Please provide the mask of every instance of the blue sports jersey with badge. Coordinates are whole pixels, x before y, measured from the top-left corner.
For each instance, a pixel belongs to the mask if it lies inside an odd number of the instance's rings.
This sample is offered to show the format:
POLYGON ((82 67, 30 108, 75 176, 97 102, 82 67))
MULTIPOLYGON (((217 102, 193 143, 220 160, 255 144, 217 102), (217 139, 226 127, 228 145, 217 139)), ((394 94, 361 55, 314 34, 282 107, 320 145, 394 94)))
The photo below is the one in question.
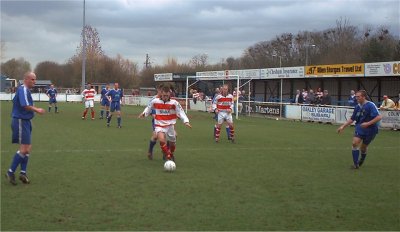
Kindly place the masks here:
POLYGON ((111 101, 114 102, 120 102, 120 101, 123 96, 122 90, 121 89, 115 90, 116 89, 111 89, 111 91, 110 89, 106 95, 109 96, 111 96, 111 101))
POLYGON ((24 106, 33 106, 33 101, 30 90, 26 87, 23 85, 19 87, 18 87, 14 97, 13 100, 13 105, 12 116, 13 118, 29 120, 33 118, 34 116, 34 112, 32 111, 25 110, 24 106))
POLYGON ((108 91, 106 88, 103 88, 101 91, 101 99, 103 99, 107 98, 106 95, 108 91))
POLYGON ((356 133, 360 135, 370 135, 378 133, 378 127, 377 123, 374 124, 366 128, 362 128, 361 125, 362 123, 371 121, 372 120, 379 115, 378 109, 377 108, 373 102, 367 101, 365 104, 361 105, 360 104, 356 105, 353 113, 351 119, 356 122, 355 129, 356 133))
POLYGON ((57 92, 57 90, 53 88, 51 88, 47 90, 46 94, 48 94, 50 98, 55 99, 57 92))

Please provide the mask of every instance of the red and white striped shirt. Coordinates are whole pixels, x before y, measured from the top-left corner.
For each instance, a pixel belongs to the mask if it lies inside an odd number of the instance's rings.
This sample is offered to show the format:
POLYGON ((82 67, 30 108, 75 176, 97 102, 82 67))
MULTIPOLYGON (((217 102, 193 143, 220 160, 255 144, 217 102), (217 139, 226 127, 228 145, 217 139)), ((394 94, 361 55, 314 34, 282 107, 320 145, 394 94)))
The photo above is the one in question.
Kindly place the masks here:
POLYGON ((146 117, 151 114, 151 111, 154 110, 155 112, 155 117, 154 115, 155 122, 155 126, 164 127, 176 124, 176 119, 179 117, 183 122, 188 124, 189 120, 179 102, 173 99, 168 100, 170 101, 165 102, 159 98, 154 98, 154 99, 150 101, 150 102, 143 112, 146 117))
POLYGON ((92 89, 87 89, 83 90, 82 94, 81 94, 85 99, 86 101, 93 100, 94 100, 94 98, 96 94, 96 93, 95 89, 91 88, 92 89))
POLYGON ((222 96, 224 95, 220 94, 215 97, 215 98, 212 105, 212 109, 214 112, 216 108, 217 109, 221 112, 226 112, 230 109, 232 113, 233 109, 234 103, 232 94, 228 94, 227 96, 222 96))

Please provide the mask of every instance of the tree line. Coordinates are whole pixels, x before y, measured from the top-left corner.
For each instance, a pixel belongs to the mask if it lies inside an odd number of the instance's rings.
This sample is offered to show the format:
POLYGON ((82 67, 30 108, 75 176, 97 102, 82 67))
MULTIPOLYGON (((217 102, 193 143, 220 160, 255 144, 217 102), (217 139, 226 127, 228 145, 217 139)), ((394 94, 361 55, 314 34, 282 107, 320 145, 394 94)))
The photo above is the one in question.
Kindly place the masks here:
MULTIPOLYGON (((357 63, 380 62, 400 60, 400 37, 393 35, 384 25, 374 28, 367 26, 361 29, 350 24, 348 19, 337 19, 335 27, 320 31, 301 31, 296 34, 286 33, 277 36, 273 39, 259 42, 252 45, 245 49, 240 57, 229 57, 221 59, 219 63, 209 64, 207 54, 196 54, 188 61, 179 64, 176 58, 168 57, 163 65, 150 65, 140 70, 138 63, 125 58, 119 54, 114 57, 107 56, 102 49, 99 35, 96 29, 88 25, 84 29, 86 44, 86 81, 102 83, 119 82, 123 88, 134 88, 155 86, 153 77, 155 73, 194 73, 198 71, 218 70, 253 69, 276 67, 281 67, 303 66, 307 63, 313 65, 343 63, 357 63)), ((81 86, 83 42, 77 47, 75 55, 62 65, 52 61, 45 61, 38 63, 34 70, 40 79, 51 80, 56 86, 68 88, 81 86)), ((31 70, 30 63, 23 58, 13 58, 1 64, 1 73, 16 79, 21 79, 24 72, 31 70)), ((1 45, 2 59, 6 47, 2 41, 1 45)))

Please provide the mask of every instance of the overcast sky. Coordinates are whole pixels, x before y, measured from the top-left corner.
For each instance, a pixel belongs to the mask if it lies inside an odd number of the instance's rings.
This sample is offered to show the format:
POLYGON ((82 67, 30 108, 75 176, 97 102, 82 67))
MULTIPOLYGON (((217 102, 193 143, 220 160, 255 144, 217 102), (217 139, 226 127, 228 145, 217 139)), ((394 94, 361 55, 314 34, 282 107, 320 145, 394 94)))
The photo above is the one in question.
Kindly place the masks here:
MULTIPOLYGON (((318 1, 294 0, 173 0, 86 0, 86 24, 90 25, 98 30, 102 47, 106 55, 114 58, 118 53, 142 66, 147 52, 153 64, 164 64, 168 57, 176 58, 179 63, 187 62, 192 57, 198 54, 208 54, 210 63, 217 63, 223 58, 240 57, 246 48, 258 42, 272 39, 284 32, 296 33, 300 31, 318 31, 334 27, 337 19, 344 18, 350 20, 350 24, 362 29, 368 26, 375 28, 385 24, 394 35, 399 35, 400 25, 400 0, 371 0, 367 1, 355 0, 322 0, 318 1)), ((30 63, 33 69, 41 61, 53 61, 63 64, 76 53, 76 49, 79 44, 82 26, 83 0, 63 1, 59 0, 47 1, 18 1, 1 0, 1 39, 6 45, 4 62, 12 58, 24 57, 30 63)))

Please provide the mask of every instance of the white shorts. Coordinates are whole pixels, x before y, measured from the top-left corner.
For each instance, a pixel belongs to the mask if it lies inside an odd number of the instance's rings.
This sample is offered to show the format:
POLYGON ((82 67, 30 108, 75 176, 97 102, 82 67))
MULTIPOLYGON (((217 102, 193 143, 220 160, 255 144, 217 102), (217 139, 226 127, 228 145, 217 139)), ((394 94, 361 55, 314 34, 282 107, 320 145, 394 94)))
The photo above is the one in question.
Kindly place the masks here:
POLYGON ((89 100, 85 101, 85 108, 93 108, 94 106, 94 100, 89 100))
POLYGON ((154 130, 158 135, 158 132, 162 132, 166 134, 166 137, 167 141, 176 142, 176 135, 174 127, 174 125, 170 125, 165 127, 155 126, 155 130, 154 130))
POLYGON ((222 124, 225 120, 229 123, 233 123, 232 114, 227 112, 222 111, 224 112, 219 112, 218 115, 218 124, 222 124))

